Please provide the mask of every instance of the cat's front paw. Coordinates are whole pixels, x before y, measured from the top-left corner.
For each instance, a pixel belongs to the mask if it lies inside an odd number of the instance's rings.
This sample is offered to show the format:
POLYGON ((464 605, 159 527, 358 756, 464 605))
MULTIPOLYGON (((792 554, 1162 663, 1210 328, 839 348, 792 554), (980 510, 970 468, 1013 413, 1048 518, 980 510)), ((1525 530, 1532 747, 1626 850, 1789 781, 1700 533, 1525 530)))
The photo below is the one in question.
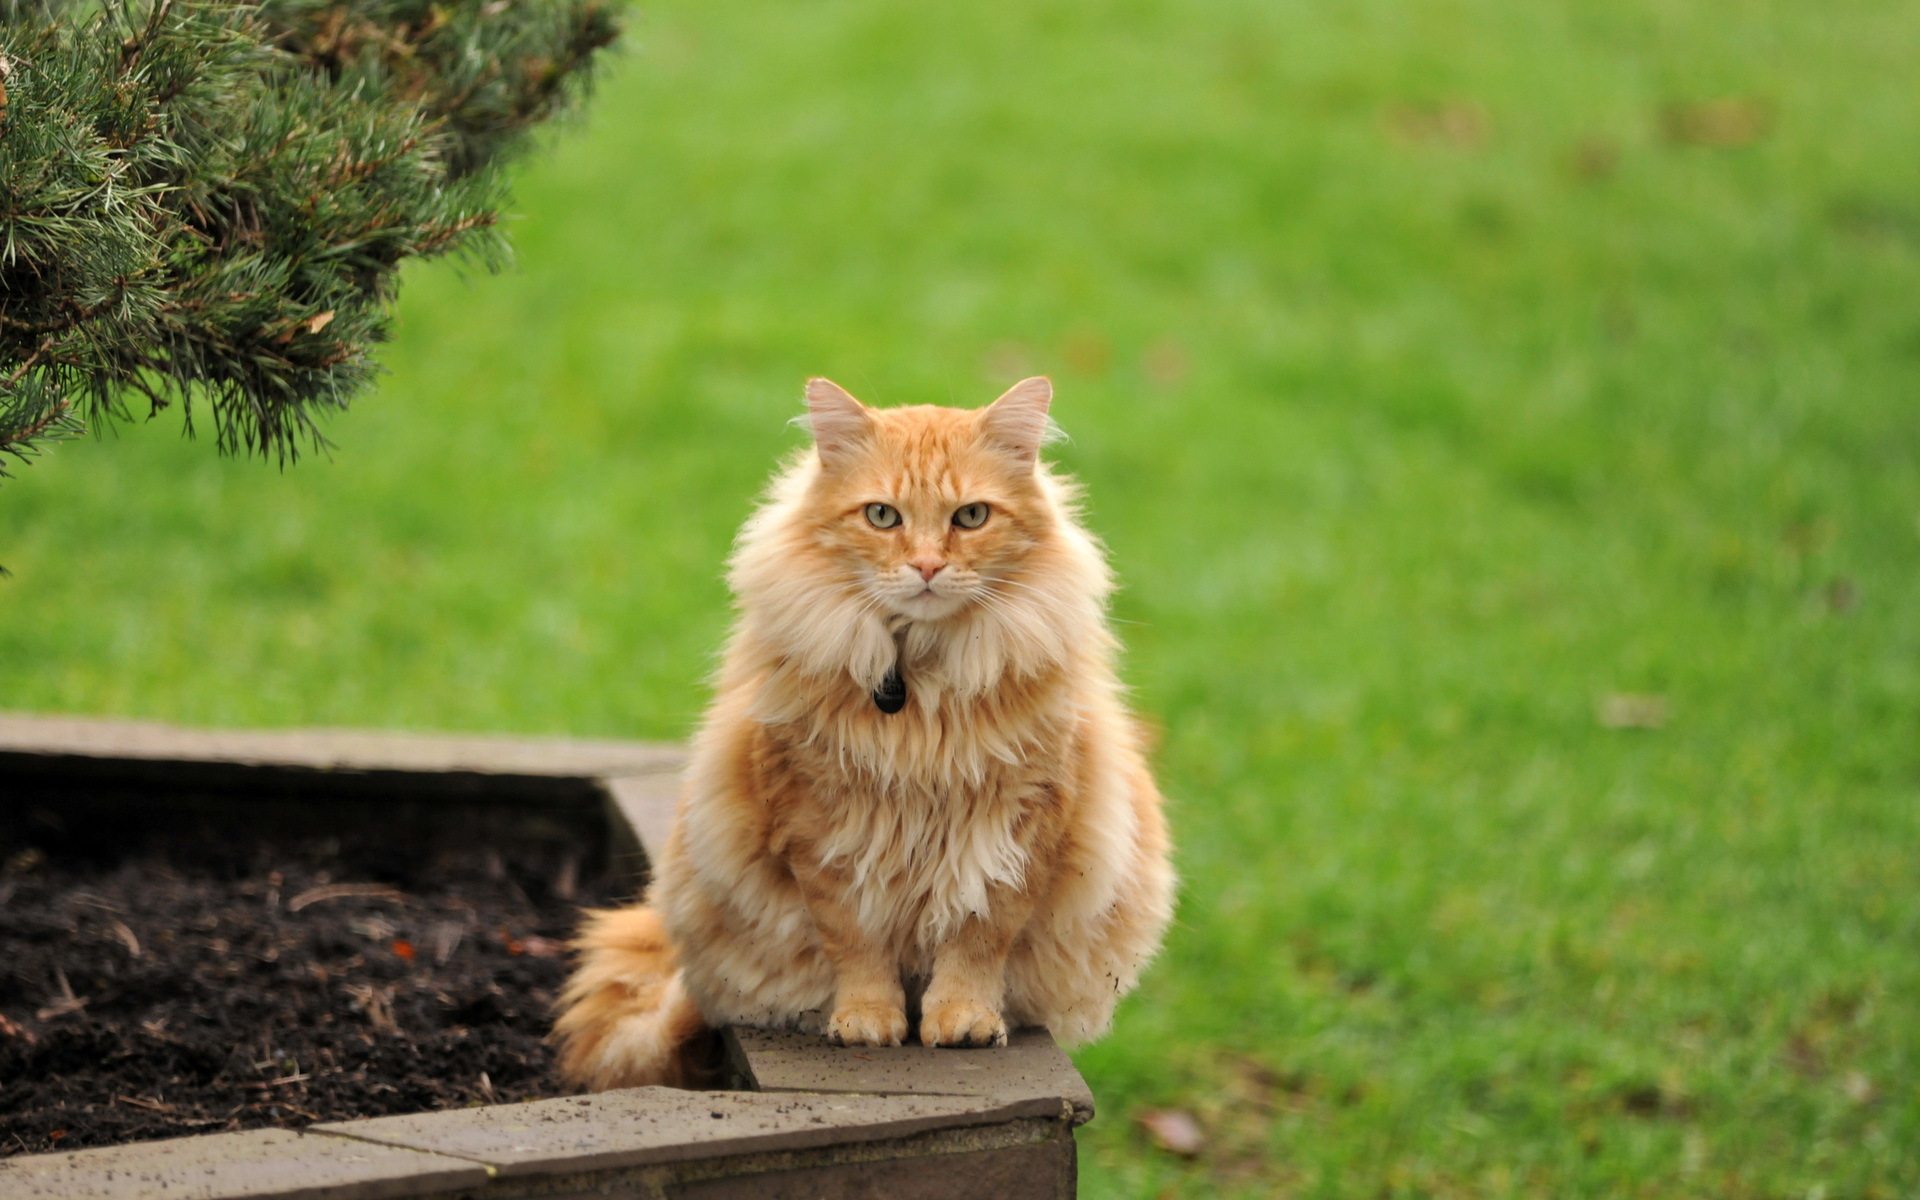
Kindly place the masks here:
POLYGON ((1006 1045, 1008 1037, 1007 1026, 999 1013, 984 1005, 968 1001, 953 1001, 929 1005, 921 1017, 920 1040, 928 1047, 981 1047, 1006 1045))
POLYGON ((873 1003, 851 1005, 835 1010, 828 1024, 827 1035, 834 1044, 847 1045, 898 1046, 904 1041, 908 1027, 905 1011, 894 1005, 873 1003))

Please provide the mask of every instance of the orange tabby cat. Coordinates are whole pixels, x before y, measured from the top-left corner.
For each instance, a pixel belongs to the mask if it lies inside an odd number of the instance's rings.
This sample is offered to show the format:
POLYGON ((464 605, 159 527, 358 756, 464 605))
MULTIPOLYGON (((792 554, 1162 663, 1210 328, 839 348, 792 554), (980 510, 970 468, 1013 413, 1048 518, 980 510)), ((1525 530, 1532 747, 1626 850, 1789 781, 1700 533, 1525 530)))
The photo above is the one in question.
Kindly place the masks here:
POLYGON ((871 410, 828 380, 811 380, 806 394, 815 445, 783 470, 740 536, 729 575, 740 609, 711 708, 697 739, 677 816, 644 906, 590 914, 556 1027, 565 1075, 589 1089, 691 1081, 690 1047, 706 1028, 727 1023, 820 1029, 840 1044, 899 1045, 917 1011, 919 1039, 928 1046, 1004 1045, 1009 1025, 1043 1025, 1068 1044, 1099 1035, 1157 947, 1170 917, 1173 883, 1159 795, 1143 759, 1140 733, 1123 706, 1104 609, 1111 581, 1098 546, 1076 521, 1073 485, 1039 460, 1052 386, 1035 377, 974 412, 930 406, 871 410))

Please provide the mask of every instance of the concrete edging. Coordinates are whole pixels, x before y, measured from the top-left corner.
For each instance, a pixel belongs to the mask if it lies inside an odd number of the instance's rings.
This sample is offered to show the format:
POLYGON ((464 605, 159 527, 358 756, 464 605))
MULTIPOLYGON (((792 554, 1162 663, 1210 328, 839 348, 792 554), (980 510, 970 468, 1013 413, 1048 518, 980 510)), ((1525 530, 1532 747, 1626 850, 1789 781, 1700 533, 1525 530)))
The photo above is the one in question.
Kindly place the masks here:
MULTIPOLYGON (((806 1035, 731 1028, 724 1039, 738 1090, 701 1092, 646 1088, 489 1107, 325 1123, 301 1132, 266 1129, 0 1159, 0 1200, 399 1200, 406 1197, 635 1196, 726 1198, 906 1194, 939 1198, 1072 1196, 1075 1178, 1073 1129, 1093 1116, 1093 1096, 1044 1030, 1018 1030, 1004 1050, 843 1049, 806 1035)), ((0 793, 11 780, 46 789, 71 784, 135 789, 467 798, 523 805, 597 802, 604 810, 616 863, 630 860, 638 871, 669 828, 684 750, 651 743, 411 735, 337 730, 262 732, 192 730, 158 723, 0 714, 0 793)))

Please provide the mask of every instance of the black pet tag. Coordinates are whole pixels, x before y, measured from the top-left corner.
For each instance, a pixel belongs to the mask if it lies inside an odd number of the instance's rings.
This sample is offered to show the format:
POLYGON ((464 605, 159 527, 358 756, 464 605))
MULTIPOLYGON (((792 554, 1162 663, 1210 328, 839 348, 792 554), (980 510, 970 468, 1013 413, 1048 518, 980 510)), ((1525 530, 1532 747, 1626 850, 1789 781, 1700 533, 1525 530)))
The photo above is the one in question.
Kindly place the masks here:
POLYGON ((873 691, 872 698, 875 705, 882 713, 891 714, 901 711, 907 701, 907 691, 904 679, 896 665, 885 677, 879 687, 873 691))

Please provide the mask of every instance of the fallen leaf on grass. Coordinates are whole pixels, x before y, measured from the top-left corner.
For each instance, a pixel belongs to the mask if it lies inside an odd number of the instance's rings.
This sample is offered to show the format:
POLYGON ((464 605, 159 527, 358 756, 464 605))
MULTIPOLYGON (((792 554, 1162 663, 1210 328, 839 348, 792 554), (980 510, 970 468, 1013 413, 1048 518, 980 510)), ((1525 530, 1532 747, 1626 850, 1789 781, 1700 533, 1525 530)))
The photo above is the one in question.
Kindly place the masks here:
POLYGON ((1858 606, 1860 598, 1860 589, 1854 581, 1846 577, 1838 577, 1830 582, 1825 591, 1825 599, 1831 611, 1841 614, 1849 613, 1858 606))
POLYGON ((1609 137, 1591 135, 1581 139, 1575 146, 1571 155, 1571 165, 1574 172, 1581 179, 1595 182, 1607 179, 1615 173, 1619 165, 1621 155, 1618 143, 1609 137))
POLYGON ((1063 343, 1062 350, 1068 365, 1078 373, 1097 376, 1105 373, 1112 359, 1112 345, 1099 331, 1082 329, 1070 334, 1063 343))
POLYGON ((1137 1123, 1143 1128, 1158 1148, 1186 1158, 1197 1157, 1207 1144, 1205 1134, 1196 1118, 1188 1111, 1172 1109, 1156 1109, 1142 1112, 1136 1118, 1137 1123))
POLYGON ((1878 1089, 1870 1077, 1859 1071, 1849 1071, 1842 1081, 1843 1090, 1850 1100, 1857 1105, 1866 1106, 1875 1103, 1879 1097, 1878 1089))
POLYGON ((1766 135, 1772 127, 1772 112, 1767 104, 1751 98, 1732 97, 1708 102, 1669 104, 1661 114, 1662 128, 1668 140, 1674 144, 1707 146, 1718 148, 1738 148, 1754 143, 1766 135))
POLYGON ((1655 694, 1634 694, 1620 693, 1602 696, 1596 706, 1596 718, 1600 724, 1608 728, 1638 728, 1653 729, 1662 727, 1670 717, 1670 707, 1666 696, 1655 694))
POLYGON ((1171 338, 1163 337, 1152 343, 1145 351, 1142 361, 1142 367, 1149 381, 1161 388, 1177 388, 1186 381, 1190 373, 1189 356, 1181 343, 1171 338))
POLYGON ((1399 141, 1415 144, 1445 143, 1467 148, 1478 147, 1487 141, 1491 132, 1491 122, 1484 108, 1472 101, 1459 101, 1436 106, 1397 104, 1388 109, 1386 116, 1388 130, 1399 141))

